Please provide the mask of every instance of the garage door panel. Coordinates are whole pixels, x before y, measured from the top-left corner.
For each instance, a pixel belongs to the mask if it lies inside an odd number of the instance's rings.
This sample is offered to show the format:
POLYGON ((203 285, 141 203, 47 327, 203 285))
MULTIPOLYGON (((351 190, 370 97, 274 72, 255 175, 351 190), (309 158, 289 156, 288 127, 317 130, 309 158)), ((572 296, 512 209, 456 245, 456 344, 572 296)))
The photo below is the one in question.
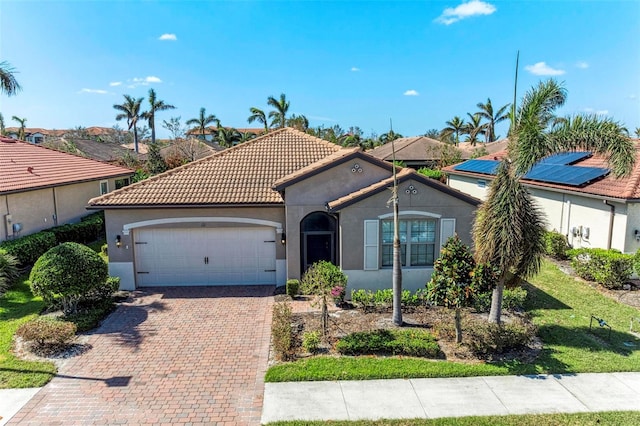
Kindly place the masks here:
POLYGON ((138 286, 215 285, 275 284, 275 229, 263 227, 244 228, 170 229, 142 229, 135 231, 134 239, 137 279, 138 286))

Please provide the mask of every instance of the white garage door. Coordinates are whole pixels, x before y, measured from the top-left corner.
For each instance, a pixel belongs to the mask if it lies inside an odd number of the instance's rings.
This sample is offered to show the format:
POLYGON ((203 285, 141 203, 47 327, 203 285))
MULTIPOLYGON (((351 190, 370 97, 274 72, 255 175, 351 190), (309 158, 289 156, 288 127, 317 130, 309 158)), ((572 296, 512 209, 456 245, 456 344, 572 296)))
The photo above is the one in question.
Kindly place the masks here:
POLYGON ((236 228, 160 229, 141 229, 135 231, 135 248, 137 287, 160 286, 231 285, 275 284, 275 229, 266 227, 236 228))

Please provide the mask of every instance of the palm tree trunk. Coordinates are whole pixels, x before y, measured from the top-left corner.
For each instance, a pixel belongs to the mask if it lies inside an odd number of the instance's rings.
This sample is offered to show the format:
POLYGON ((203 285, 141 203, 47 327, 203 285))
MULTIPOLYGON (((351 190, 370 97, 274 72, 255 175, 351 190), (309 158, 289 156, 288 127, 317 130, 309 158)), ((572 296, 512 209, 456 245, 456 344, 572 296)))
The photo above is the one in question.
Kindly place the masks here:
POLYGON ((328 331, 328 320, 329 314, 328 316, 327 297, 323 295, 322 302, 321 324, 323 335, 324 336, 326 336, 328 331))
POLYGON ((501 315, 503 296, 505 277, 501 276, 499 279, 497 284, 492 293, 491 307, 488 320, 491 323, 501 324, 501 315))
POLYGON ((137 126, 135 122, 133 126, 134 132, 134 149, 136 153, 139 153, 138 138, 137 130, 137 126))
POLYGON ((456 307, 455 312, 455 327, 456 339, 456 343, 461 343, 462 341, 461 317, 461 309, 456 307))
POLYGON ((151 144, 154 145, 155 143, 155 127, 153 118, 150 122, 151 128, 151 144))

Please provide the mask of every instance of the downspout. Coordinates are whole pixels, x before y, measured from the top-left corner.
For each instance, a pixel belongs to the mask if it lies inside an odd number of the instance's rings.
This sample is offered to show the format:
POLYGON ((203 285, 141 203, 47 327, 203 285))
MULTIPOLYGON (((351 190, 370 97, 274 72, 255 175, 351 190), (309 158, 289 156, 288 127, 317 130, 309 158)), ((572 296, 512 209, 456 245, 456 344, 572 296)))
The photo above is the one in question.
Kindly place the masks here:
POLYGON ((609 203, 607 199, 603 200, 604 204, 605 204, 610 207, 610 214, 609 227, 607 245, 607 250, 611 249, 612 243, 613 229, 614 223, 615 209, 615 205, 609 203))

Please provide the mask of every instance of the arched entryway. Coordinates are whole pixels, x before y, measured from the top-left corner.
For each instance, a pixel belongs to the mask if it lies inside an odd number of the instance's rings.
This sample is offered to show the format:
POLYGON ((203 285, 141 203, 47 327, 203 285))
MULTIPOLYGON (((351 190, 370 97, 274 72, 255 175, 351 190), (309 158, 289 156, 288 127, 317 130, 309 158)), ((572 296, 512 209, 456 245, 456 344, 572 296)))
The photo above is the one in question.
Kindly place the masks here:
POLYGON ((301 271, 304 272, 314 263, 321 260, 329 261, 336 264, 336 219, 332 216, 324 212, 313 212, 306 216, 300 223, 301 247, 301 271))

